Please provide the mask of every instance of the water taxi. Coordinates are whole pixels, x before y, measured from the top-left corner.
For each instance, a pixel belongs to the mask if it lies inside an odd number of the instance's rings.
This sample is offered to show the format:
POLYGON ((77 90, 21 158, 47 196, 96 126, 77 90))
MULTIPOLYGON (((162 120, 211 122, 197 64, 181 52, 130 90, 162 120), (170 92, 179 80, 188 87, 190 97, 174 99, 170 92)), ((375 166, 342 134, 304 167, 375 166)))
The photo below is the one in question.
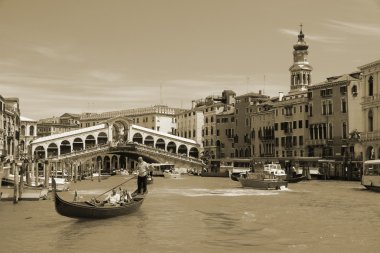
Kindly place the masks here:
POLYGON ((367 189, 380 192, 380 160, 368 160, 363 163, 363 173, 361 181, 361 184, 367 188, 367 189))

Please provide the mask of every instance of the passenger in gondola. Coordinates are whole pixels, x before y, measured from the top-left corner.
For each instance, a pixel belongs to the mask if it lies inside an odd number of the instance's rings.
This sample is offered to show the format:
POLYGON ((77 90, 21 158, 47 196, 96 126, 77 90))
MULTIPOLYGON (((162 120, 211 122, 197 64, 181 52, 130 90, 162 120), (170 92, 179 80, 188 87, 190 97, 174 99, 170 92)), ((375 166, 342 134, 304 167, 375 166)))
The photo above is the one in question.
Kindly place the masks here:
POLYGON ((130 203, 132 201, 132 197, 130 192, 129 191, 125 189, 123 192, 122 196, 121 197, 121 202, 124 203, 130 203))
POLYGON ((121 194, 117 193, 116 189, 112 189, 112 193, 106 197, 105 202, 111 204, 109 205, 114 206, 118 204, 120 200, 120 195, 121 194))

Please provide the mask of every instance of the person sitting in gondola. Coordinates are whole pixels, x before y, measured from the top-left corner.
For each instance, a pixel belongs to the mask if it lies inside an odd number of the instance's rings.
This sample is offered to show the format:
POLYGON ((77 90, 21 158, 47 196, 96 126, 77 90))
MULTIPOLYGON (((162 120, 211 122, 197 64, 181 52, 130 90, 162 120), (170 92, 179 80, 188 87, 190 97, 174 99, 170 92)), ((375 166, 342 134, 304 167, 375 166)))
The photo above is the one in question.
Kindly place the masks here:
POLYGON ((112 189, 112 193, 106 197, 105 202, 109 203, 110 205, 114 206, 118 204, 120 200, 120 195, 121 194, 117 193, 116 189, 112 189))
POLYGON ((130 203, 132 201, 132 197, 130 192, 125 189, 123 192, 122 199, 121 201, 125 203, 130 203))

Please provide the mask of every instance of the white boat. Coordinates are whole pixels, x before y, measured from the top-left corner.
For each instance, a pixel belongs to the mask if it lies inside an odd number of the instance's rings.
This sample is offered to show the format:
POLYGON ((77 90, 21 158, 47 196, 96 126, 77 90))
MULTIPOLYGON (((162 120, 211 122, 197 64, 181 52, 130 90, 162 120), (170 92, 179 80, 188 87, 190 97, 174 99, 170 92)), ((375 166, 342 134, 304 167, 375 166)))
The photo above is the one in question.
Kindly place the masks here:
MULTIPOLYGON (((54 178, 56 182, 58 191, 63 191, 68 189, 68 184, 64 178, 54 178)), ((30 179, 30 186, 39 187, 39 186, 43 186, 45 181, 43 180, 46 178, 42 177, 38 177, 37 182, 37 184, 34 176, 31 176, 30 179)), ((3 178, 3 182, 5 182, 9 184, 14 184, 14 175, 12 174, 8 174, 8 176, 3 178)), ((52 179, 50 177, 49 180, 49 190, 51 190, 52 179)), ((26 176, 23 176, 23 182, 26 183, 26 176)), ((20 179, 21 178, 17 179, 20 180, 20 179)))
POLYGON ((164 178, 181 178, 181 174, 179 172, 175 171, 166 170, 163 172, 164 178))
POLYGON ((274 163, 270 164, 265 164, 264 167, 264 172, 265 172, 269 174, 272 174, 276 177, 274 178, 285 179, 286 177, 286 173, 284 169, 282 169, 280 164, 277 164, 274 163))
MULTIPOLYGON (((108 174, 102 174, 100 175, 101 179, 102 180, 107 179, 112 175, 108 174)), ((99 177, 99 173, 93 173, 92 176, 93 179, 97 179, 99 177)), ((86 180, 91 179, 91 176, 86 176, 85 178, 86 180)))

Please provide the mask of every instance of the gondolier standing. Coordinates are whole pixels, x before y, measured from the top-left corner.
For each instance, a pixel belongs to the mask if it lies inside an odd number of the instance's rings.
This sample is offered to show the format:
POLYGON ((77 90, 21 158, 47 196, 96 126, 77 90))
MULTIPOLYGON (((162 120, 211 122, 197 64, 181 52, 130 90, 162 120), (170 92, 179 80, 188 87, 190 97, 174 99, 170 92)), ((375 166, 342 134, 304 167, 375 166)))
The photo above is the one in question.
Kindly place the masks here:
POLYGON ((144 161, 143 161, 142 157, 138 157, 137 171, 138 175, 137 183, 138 189, 138 194, 142 194, 146 193, 147 189, 147 176, 149 172, 149 165, 144 161))

